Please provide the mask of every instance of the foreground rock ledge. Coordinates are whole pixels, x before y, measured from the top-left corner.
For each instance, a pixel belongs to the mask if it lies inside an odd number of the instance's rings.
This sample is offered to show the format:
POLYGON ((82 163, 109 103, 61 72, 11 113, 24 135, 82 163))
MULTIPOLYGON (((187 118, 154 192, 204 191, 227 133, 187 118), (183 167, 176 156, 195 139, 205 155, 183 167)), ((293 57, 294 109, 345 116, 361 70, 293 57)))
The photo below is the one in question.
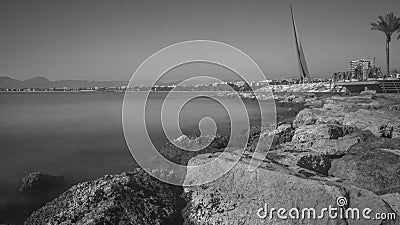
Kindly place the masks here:
MULTIPOLYGON (((394 221, 368 220, 362 218, 358 220, 335 218, 337 219, 328 218, 327 215, 320 219, 293 220, 293 219, 281 220, 275 215, 272 220, 268 219, 262 219, 257 216, 257 210, 267 204, 269 208, 284 208, 288 210, 292 208, 300 209, 313 207, 320 214, 321 209, 329 206, 338 207, 336 201, 337 197, 346 197, 348 201, 348 207, 361 209, 370 208, 375 212, 393 213, 394 211, 382 198, 370 191, 358 188, 349 184, 340 183, 332 179, 313 176, 309 178, 296 171, 291 171, 273 161, 264 160, 260 167, 251 173, 248 169, 250 159, 244 157, 229 173, 211 183, 195 187, 185 187, 187 205, 183 212, 185 224, 195 225, 202 224, 296 224, 358 224, 362 225, 371 224, 400 224, 398 220, 394 221)), ((236 158, 235 152, 230 153, 220 153, 200 155, 190 160, 189 165, 193 166, 206 163, 217 158, 219 166, 204 168, 204 171, 188 170, 185 183, 190 184, 194 180, 198 181, 202 179, 208 180, 208 176, 216 173, 219 169, 224 169, 225 165, 230 163, 232 159, 236 158)))
POLYGON ((74 186, 70 189, 32 214, 25 222, 26 225, 59 224, 135 224, 141 225, 166 224, 174 225, 181 222, 180 207, 181 202, 180 195, 183 188, 163 183, 155 179, 142 170, 137 169, 132 172, 123 173, 119 175, 107 175, 96 180, 82 183, 74 186))
POLYGON ((390 139, 382 138, 376 140, 353 145, 346 154, 341 158, 333 160, 332 165, 329 171, 330 175, 344 179, 352 183, 357 186, 370 190, 379 195, 393 193, 400 193, 400 138, 390 139))

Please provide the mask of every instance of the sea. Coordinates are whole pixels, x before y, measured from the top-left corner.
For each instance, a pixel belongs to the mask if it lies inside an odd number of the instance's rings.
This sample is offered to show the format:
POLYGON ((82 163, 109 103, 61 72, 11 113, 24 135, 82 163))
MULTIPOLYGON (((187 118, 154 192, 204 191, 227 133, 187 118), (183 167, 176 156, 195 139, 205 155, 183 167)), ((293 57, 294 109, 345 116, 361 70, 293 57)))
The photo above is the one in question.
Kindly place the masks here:
MULTIPOLYGON (((122 112, 124 93, 114 92, 93 92, 87 93, 81 92, 45 93, 0 93, 0 223, 22 224, 24 220, 30 213, 55 196, 32 196, 18 192, 22 177, 32 172, 37 171, 64 176, 68 186, 100 177, 107 174, 116 174, 130 169, 135 162, 130 152, 124 137, 122 122, 122 112)), ((214 100, 204 97, 200 97, 185 103, 180 113, 179 122, 182 132, 186 135, 200 135, 199 121, 206 116, 215 120, 218 134, 229 136, 231 123, 228 110, 214 100)), ((152 132, 155 146, 162 147, 168 140, 161 129, 154 128, 160 117, 160 110, 167 94, 154 92, 149 97, 146 92, 130 93, 131 117, 137 119, 137 124, 141 124, 142 116, 135 117, 134 113, 143 110, 143 99, 147 97, 146 125, 152 132)), ((244 104, 247 110, 251 126, 257 126, 260 121, 261 115, 257 101, 253 100, 244 100, 244 104)), ((277 107, 278 115, 288 117, 296 114, 287 107, 277 107)), ((248 129, 246 121, 235 121, 243 124, 243 133, 248 129)), ((233 107, 243 107, 236 101, 232 100, 233 107)), ((172 97, 178 101, 184 94, 172 97)), ((134 147, 141 148, 147 148, 138 143, 134 147)), ((271 107, 266 113, 275 113, 271 107)))

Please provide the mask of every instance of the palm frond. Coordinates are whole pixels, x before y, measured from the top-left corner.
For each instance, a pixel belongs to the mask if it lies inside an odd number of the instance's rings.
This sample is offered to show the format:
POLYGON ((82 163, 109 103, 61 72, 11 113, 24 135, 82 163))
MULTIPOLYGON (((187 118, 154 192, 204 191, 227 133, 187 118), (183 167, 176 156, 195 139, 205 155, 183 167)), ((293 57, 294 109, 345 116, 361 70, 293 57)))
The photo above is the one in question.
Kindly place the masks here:
POLYGON ((384 16, 383 15, 379 15, 378 17, 378 21, 371 23, 371 30, 375 30, 383 32, 386 36, 390 38, 391 35, 395 32, 399 30, 400 30, 400 18, 396 17, 392 12, 384 16))

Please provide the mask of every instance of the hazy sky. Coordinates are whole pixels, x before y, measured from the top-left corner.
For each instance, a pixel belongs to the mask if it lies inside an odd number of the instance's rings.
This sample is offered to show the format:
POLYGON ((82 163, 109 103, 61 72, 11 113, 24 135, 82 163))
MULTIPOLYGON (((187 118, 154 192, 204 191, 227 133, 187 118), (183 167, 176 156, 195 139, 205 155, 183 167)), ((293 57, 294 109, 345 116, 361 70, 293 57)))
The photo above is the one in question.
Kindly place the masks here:
MULTIPOLYGON (((384 66, 385 58, 385 39, 382 33, 370 30, 370 23, 376 20, 377 16, 392 11, 400 17, 400 0, 376 0, 372 1, 360 0, 305 0, 289 1, 285 0, 235 1, 198 1, 181 1, 85 0, 1 0, 0 5, 0 76, 5 75, 20 79, 26 79, 36 76, 47 76, 50 80, 67 79, 113 80, 128 80, 139 64, 154 52, 173 43, 195 39, 208 39, 228 43, 244 51, 256 61, 269 78, 298 75, 297 63, 290 17, 289 3, 292 1, 297 25, 310 72, 313 77, 330 76, 334 71, 347 71, 349 60, 376 57, 377 66, 384 66)), ((391 67, 400 68, 400 40, 394 37, 391 46, 391 67)))

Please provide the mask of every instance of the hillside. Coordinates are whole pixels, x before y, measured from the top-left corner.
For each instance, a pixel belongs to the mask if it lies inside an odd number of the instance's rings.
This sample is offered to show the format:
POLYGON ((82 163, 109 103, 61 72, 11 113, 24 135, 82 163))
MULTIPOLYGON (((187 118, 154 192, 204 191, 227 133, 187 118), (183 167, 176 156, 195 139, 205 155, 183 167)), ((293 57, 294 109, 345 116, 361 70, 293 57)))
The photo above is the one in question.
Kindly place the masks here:
POLYGON ((128 81, 101 81, 79 80, 65 80, 51 81, 44 77, 40 77, 40 76, 32 78, 27 80, 23 80, 23 81, 11 78, 7 76, 2 76, 0 79, 0 88, 4 89, 13 88, 51 88, 56 87, 60 88, 64 87, 71 88, 96 87, 115 87, 126 86, 128 83, 128 81))

